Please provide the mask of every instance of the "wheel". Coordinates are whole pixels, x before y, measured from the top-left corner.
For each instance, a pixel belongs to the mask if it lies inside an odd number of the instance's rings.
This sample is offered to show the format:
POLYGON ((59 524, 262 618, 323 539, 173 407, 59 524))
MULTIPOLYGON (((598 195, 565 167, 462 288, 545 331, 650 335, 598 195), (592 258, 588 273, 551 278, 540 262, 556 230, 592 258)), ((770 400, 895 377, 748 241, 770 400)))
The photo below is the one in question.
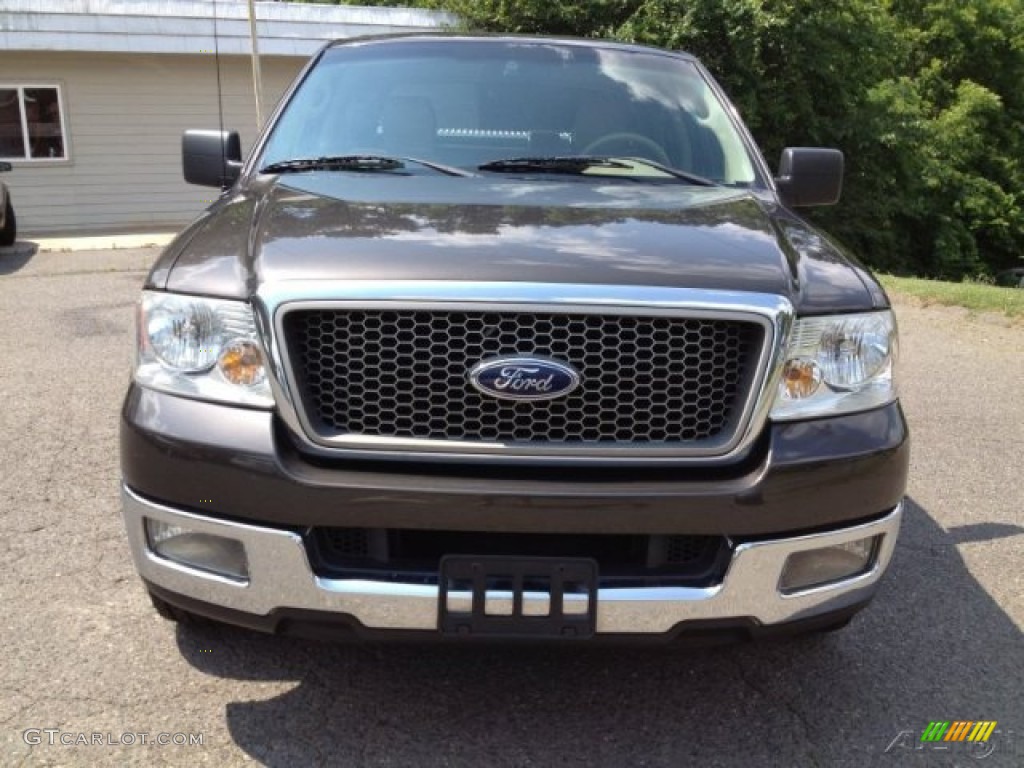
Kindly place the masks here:
POLYGON ((813 634, 828 634, 837 632, 848 626, 851 622, 853 617, 849 616, 837 621, 818 627, 813 630, 813 634))
POLYGON ((662 147, 651 139, 642 135, 630 132, 621 132, 608 134, 597 139, 582 150, 582 155, 602 155, 609 154, 642 157, 666 165, 671 165, 668 155, 662 147), (613 151, 599 151, 601 147, 610 146, 619 146, 624 148, 621 153, 613 151))
POLYGON ((154 609, 159 615, 166 620, 185 625, 193 625, 201 623, 202 619, 194 614, 188 612, 171 604, 151 593, 148 593, 154 609))
POLYGON ((9 198, 5 210, 5 222, 3 227, 0 231, 0 246, 9 246, 15 243, 17 233, 16 226, 16 220, 14 210, 9 198))

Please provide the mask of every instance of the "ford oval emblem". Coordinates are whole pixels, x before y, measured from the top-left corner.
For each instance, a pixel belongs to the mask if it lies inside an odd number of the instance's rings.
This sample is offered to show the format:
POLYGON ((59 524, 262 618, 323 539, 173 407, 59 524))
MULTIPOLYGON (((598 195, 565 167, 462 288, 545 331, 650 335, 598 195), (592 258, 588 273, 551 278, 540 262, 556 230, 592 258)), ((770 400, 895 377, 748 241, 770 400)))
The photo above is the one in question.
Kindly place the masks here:
POLYGON ((509 356, 489 359, 482 361, 472 368, 468 374, 470 383, 480 392, 496 398, 517 401, 548 400, 568 395, 580 385, 580 377, 576 370, 567 364, 551 359, 526 356, 509 356))

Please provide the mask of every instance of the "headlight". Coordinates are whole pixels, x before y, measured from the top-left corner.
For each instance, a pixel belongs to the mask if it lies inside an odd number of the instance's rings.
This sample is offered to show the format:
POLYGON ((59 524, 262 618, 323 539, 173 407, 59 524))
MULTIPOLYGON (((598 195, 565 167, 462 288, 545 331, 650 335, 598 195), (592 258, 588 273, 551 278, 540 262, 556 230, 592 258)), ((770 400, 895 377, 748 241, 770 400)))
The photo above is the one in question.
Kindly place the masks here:
POLYGON ((897 331, 892 311, 875 312, 799 319, 793 330, 779 388, 771 414, 773 420, 803 419, 871 409, 891 402, 896 398, 894 368, 897 352, 897 331))
POLYGON ((201 399, 268 408, 274 403, 266 376, 263 358, 258 341, 251 307, 245 302, 203 298, 145 291, 140 302, 137 321, 137 360, 135 379, 138 384, 154 389, 201 399))

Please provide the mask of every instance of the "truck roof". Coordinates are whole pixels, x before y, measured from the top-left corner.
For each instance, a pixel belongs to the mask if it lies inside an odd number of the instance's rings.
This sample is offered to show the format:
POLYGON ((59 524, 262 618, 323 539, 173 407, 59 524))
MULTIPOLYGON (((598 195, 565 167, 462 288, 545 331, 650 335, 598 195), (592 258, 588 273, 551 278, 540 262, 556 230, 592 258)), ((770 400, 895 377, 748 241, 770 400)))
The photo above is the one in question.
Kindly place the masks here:
POLYGON ((596 49, 608 49, 667 56, 686 59, 692 61, 698 61, 697 57, 687 52, 668 50, 660 48, 604 38, 587 38, 567 36, 549 36, 535 35, 464 33, 440 30, 441 31, 400 33, 337 39, 326 44, 325 49, 345 45, 351 45, 413 41, 445 41, 454 44, 474 42, 557 44, 596 49))

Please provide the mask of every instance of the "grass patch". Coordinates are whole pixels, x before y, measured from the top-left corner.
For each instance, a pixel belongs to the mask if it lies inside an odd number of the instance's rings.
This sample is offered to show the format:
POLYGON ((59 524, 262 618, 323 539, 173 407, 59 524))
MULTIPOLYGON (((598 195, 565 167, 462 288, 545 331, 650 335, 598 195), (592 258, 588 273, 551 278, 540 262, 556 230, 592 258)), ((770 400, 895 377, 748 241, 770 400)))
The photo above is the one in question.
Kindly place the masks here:
POLYGON ((953 283, 919 278, 908 278, 889 275, 878 275, 879 279, 888 292, 915 297, 926 305, 933 304, 963 307, 973 311, 1001 313, 1013 318, 1024 319, 1024 289, 995 286, 976 282, 953 283))

